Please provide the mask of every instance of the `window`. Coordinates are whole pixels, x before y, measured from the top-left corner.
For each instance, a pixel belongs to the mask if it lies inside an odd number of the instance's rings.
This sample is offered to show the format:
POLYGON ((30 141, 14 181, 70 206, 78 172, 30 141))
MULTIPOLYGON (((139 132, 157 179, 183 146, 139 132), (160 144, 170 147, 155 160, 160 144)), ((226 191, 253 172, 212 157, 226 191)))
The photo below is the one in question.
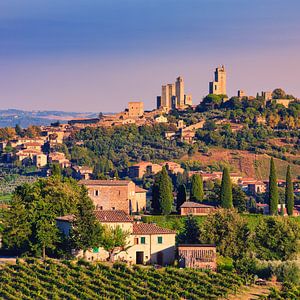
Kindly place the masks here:
POLYGON ((135 245, 139 244, 139 239, 138 238, 134 238, 134 243, 135 245))
POLYGON ((115 210, 115 207, 112 207, 112 210, 115 210))
POLYGON ((98 197, 99 195, 99 190, 95 190, 95 196, 98 197))
POLYGON ((145 244, 145 237, 141 237, 141 244, 145 244))
POLYGON ((158 236, 157 239, 158 244, 162 244, 163 243, 163 239, 162 236, 158 236))

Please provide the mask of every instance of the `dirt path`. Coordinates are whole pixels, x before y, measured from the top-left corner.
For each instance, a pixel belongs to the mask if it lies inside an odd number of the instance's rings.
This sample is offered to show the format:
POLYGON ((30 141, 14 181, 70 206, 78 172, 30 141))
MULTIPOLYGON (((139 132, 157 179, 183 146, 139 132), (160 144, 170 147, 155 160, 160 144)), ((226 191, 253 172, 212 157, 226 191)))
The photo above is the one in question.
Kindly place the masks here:
POLYGON ((262 286, 254 285, 250 287, 246 287, 241 290, 241 292, 236 295, 231 295, 227 298, 230 300, 254 300, 259 299, 259 296, 266 295, 268 295, 270 291, 269 290, 271 286, 262 286))

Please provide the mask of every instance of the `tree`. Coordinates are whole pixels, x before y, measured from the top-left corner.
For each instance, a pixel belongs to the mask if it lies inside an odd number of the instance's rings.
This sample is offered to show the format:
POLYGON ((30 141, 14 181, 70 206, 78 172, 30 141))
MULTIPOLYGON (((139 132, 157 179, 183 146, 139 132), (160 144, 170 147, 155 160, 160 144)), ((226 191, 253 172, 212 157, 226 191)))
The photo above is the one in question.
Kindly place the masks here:
POLYGON ((257 258, 265 260, 284 260, 293 259, 297 255, 299 248, 298 244, 298 240, 300 236, 299 225, 293 220, 289 218, 276 217, 272 217, 264 218, 260 218, 257 226, 255 231, 255 235, 253 239, 257 258))
POLYGON ((178 187, 177 195, 176 206, 178 213, 180 210, 180 206, 186 201, 187 197, 186 186, 183 184, 178 187))
POLYGON ((22 198, 18 196, 14 196, 10 204, 11 205, 11 209, 5 211, 3 218, 3 243, 5 247, 9 249, 23 251, 29 247, 29 240, 31 233, 31 228, 30 219, 28 218, 28 214, 24 203, 22 202, 22 198))
POLYGON ((178 238, 180 243, 187 244, 198 244, 200 241, 200 228, 196 218, 193 216, 189 216, 185 219, 184 223, 184 227, 183 231, 179 236, 178 238))
POLYGON ((83 255, 85 259, 87 249, 99 247, 101 241, 102 227, 96 218, 94 211, 94 206, 92 200, 88 196, 86 188, 82 186, 81 191, 81 197, 79 202, 77 206, 77 211, 75 214, 74 221, 72 226, 71 237, 72 244, 73 244, 75 249, 83 251, 83 255))
POLYGON ((233 203, 234 209, 235 207, 238 211, 239 212, 245 212, 247 208, 247 197, 245 193, 240 186, 239 186, 235 184, 235 185, 232 186, 232 191, 233 203))
POLYGON ((61 177, 61 173, 62 173, 60 165, 58 163, 54 163, 53 165, 52 163, 51 170, 51 174, 52 176, 56 176, 61 177))
POLYGON ((122 230, 120 226, 112 227, 105 225, 104 228, 102 236, 101 245, 105 250, 109 252, 109 261, 114 263, 114 259, 115 255, 123 251, 125 251, 130 247, 127 247, 128 243, 128 238, 130 234, 129 232, 125 231, 122 230))
POLYGON ((209 243, 216 244, 218 253, 221 255, 235 259, 244 257, 246 252, 248 252, 250 243, 251 241, 250 230, 245 219, 244 219, 238 214, 236 210, 222 209, 218 209, 214 214, 208 215, 205 221, 201 224, 200 229, 200 242, 205 243, 209 243))
POLYGON ((190 198, 193 201, 202 202, 204 198, 203 182, 202 177, 198 174, 193 174, 191 179, 190 198))
POLYGON ((279 195, 278 190, 277 178, 275 166, 274 161, 272 156, 270 163, 270 167, 269 184, 269 189, 268 193, 269 205, 270 214, 273 215, 277 214, 278 212, 279 195))
POLYGON ((224 208, 231 208, 233 207, 232 192, 232 186, 229 171, 227 167, 226 166, 223 170, 221 186, 220 197, 221 206, 224 208))
POLYGON ((280 88, 275 89, 272 93, 272 98, 275 99, 282 99, 286 98, 286 94, 284 90, 280 88))
POLYGON ((166 215, 170 214, 172 210, 173 200, 173 196, 172 191, 173 189, 172 182, 169 176, 165 167, 163 167, 161 172, 159 172, 156 176, 155 181, 153 185, 152 192, 152 207, 154 212, 156 213, 160 213, 164 215, 166 215))
POLYGON ((286 178, 285 197, 285 201, 287 209, 287 213, 290 217, 291 216, 293 215, 294 203, 294 191, 292 179, 290 165, 288 165, 287 169, 286 178))
POLYGON ((23 131, 19 124, 16 124, 15 129, 15 131, 18 136, 22 136, 23 131))

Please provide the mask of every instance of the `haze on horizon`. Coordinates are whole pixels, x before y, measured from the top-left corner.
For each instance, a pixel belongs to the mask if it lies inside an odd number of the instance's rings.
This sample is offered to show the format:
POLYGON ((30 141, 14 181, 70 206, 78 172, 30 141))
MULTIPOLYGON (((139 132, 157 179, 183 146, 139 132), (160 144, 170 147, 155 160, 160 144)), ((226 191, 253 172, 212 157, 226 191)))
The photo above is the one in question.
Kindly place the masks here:
POLYGON ((300 67, 300 19, 298 15, 300 8, 300 0, 165 0, 142 1, 138 0, 45 0, 1 0, 0 5, 0 109, 15 108, 30 110, 100 111, 119 111, 125 108, 129 101, 144 101, 147 109, 155 108, 156 96, 160 94, 162 84, 173 82, 178 75, 184 76, 186 92, 192 94, 194 104, 199 103, 208 90, 208 83, 212 78, 215 66, 225 64, 227 71, 229 96, 235 95, 238 89, 244 89, 248 95, 255 95, 257 91, 268 90, 281 86, 288 93, 300 97, 299 71, 300 67))

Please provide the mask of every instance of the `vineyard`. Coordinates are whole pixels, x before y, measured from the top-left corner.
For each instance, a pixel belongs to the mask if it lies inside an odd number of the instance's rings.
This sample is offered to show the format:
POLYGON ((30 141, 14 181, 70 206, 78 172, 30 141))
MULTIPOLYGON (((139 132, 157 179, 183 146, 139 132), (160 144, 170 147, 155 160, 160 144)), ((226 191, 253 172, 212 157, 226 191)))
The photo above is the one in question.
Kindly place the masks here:
POLYGON ((34 259, 28 259, 21 262, 17 260, 17 264, 0 266, 0 298, 14 300, 29 299, 106 299, 218 299, 226 297, 230 294, 236 293, 244 283, 244 280, 236 274, 227 272, 223 273, 203 272, 205 271, 186 269, 179 269, 172 267, 160 269, 156 269, 152 267, 135 267, 130 268, 118 263, 111 267, 101 264, 92 264, 84 262, 59 261, 49 260, 44 262, 34 259))

